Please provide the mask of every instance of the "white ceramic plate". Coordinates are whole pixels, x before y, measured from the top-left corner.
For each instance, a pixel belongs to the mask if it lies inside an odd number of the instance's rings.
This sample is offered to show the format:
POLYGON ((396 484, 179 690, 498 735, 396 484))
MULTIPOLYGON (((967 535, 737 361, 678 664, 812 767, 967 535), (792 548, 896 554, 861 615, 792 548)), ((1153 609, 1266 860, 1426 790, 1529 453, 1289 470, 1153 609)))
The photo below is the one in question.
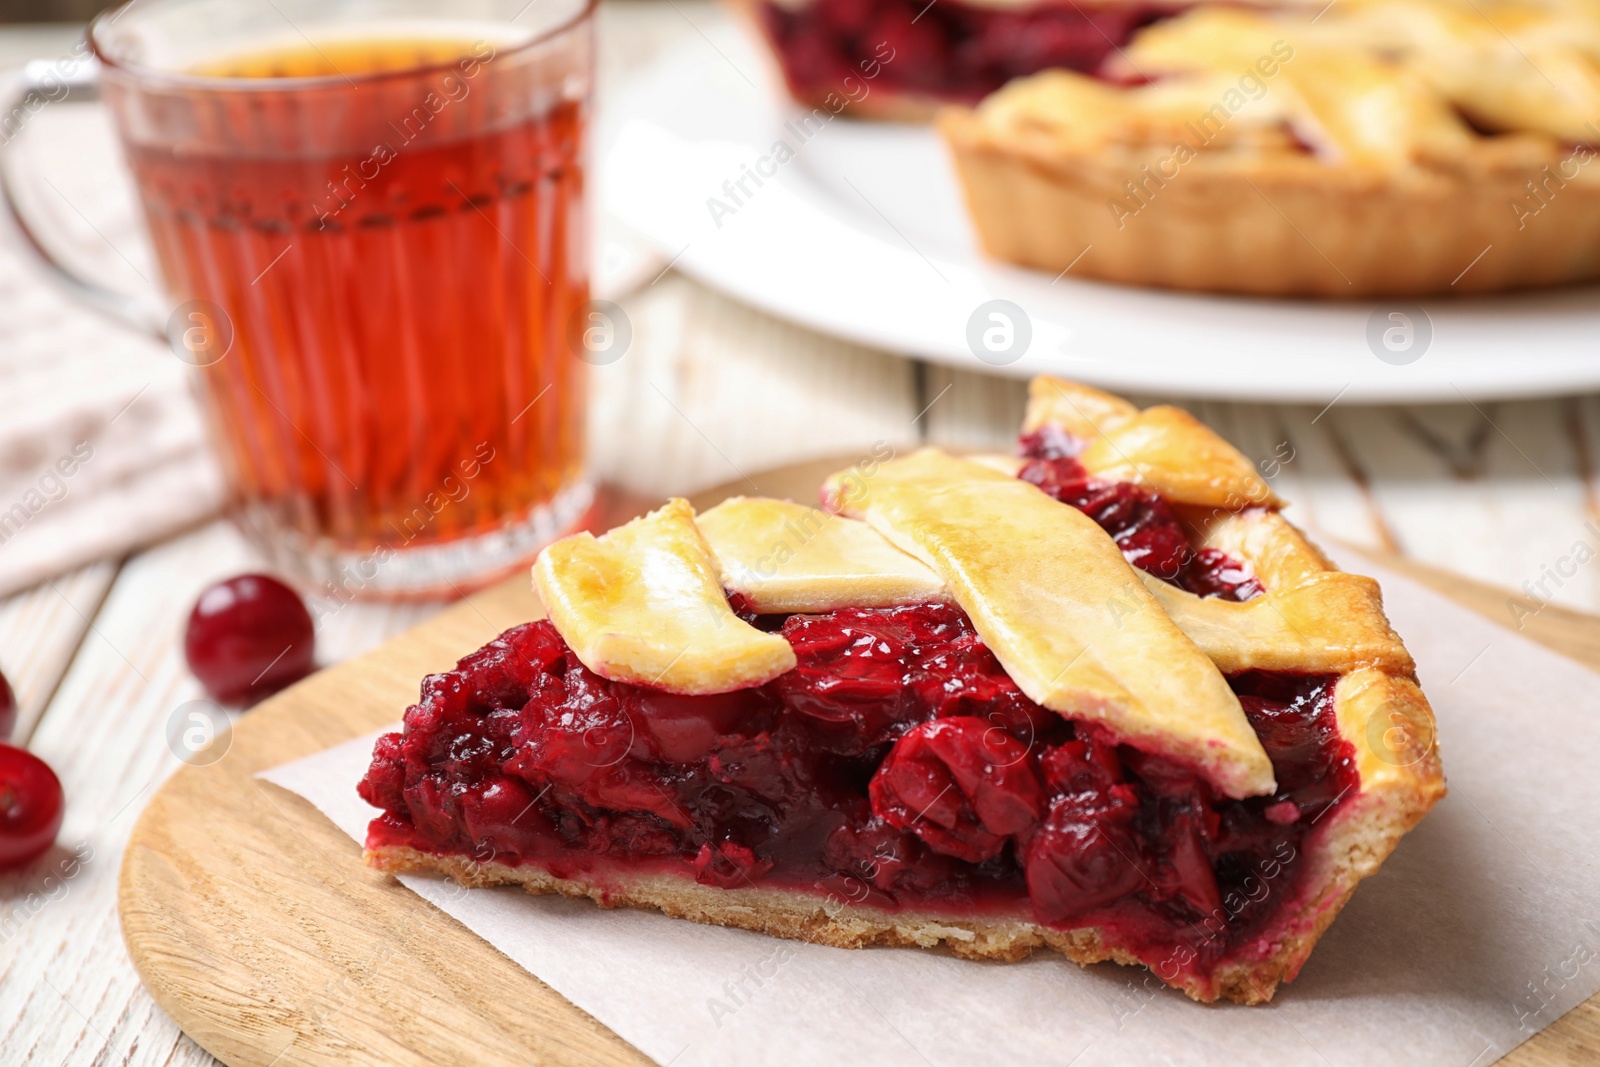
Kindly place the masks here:
POLYGON ((731 25, 684 44, 641 75, 601 122, 601 193, 608 209, 650 241, 679 269, 781 317, 865 344, 964 368, 1024 376, 1047 370, 1120 390, 1226 398, 1314 402, 1462 400, 1561 393, 1600 387, 1600 287, 1498 297, 1338 304, 1176 294, 1050 276, 993 263, 978 254, 943 147, 927 127, 831 120, 804 131, 797 123, 801 113, 775 90, 764 57, 731 25), (991 317, 993 300, 1006 300, 1023 310, 1009 322, 991 317), (779 142, 794 156, 780 163, 779 142))

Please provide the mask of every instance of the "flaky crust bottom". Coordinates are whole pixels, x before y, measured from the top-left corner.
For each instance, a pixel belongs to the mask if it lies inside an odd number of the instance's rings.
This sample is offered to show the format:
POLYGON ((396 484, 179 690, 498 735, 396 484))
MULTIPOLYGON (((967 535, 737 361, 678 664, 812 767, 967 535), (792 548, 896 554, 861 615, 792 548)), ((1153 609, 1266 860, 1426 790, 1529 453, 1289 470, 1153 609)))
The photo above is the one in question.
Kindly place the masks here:
POLYGON ((1516 166, 1499 164, 1480 173, 1422 172, 1368 174, 1297 157, 1228 160, 1202 155, 1164 179, 1146 173, 1161 157, 1125 154, 1121 158, 1007 143, 971 112, 950 108, 939 118, 981 245, 993 257, 1043 271, 1143 286, 1261 295, 1342 298, 1488 292, 1600 279, 1600 184, 1585 173, 1559 185, 1545 173, 1563 166, 1559 154, 1516 166), (1530 182, 1550 187, 1535 198, 1530 182))
MULTIPOLYGON (((463 856, 435 855, 404 846, 385 846, 365 851, 366 864, 389 873, 434 873, 448 876, 466 888, 519 884, 529 893, 591 899, 603 907, 653 909, 672 917, 840 948, 896 947, 943 948, 966 959, 1016 962, 1045 947, 1083 965, 1109 961, 1136 966, 1144 962, 1126 950, 1107 943, 1098 927, 1057 930, 1020 918, 982 918, 925 911, 889 912, 818 895, 765 886, 725 889, 703 885, 686 877, 653 873, 617 874, 602 884, 559 878, 534 866, 481 862, 463 856)), ((1375 872, 1400 839, 1425 813, 1435 798, 1411 794, 1354 798, 1336 812, 1307 861, 1301 896, 1275 934, 1245 947, 1251 955, 1224 962, 1207 979, 1180 969, 1151 968, 1156 977, 1198 1001, 1230 1000, 1244 1005, 1270 1002, 1280 982, 1293 980, 1314 945, 1365 876, 1375 872)))

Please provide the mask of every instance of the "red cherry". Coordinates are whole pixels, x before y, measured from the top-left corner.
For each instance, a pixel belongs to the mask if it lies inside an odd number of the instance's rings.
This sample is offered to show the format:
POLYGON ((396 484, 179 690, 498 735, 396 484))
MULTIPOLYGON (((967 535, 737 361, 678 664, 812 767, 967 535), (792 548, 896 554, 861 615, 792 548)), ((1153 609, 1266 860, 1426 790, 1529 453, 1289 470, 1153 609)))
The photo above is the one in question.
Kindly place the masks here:
POLYGON ((14 732, 18 712, 14 692, 4 675, 0 673, 0 741, 9 740, 14 732))
POLYGON ((298 595, 281 581, 265 575, 253 574, 234 577, 208 587, 201 595, 189 617, 185 638, 185 656, 190 669, 213 699, 231 705, 249 704, 298 680, 313 670, 315 638, 312 618, 298 595))
POLYGON ((1029 833, 1044 811, 1045 796, 1027 746, 985 720, 969 716, 954 716, 916 725, 898 739, 868 784, 872 811, 891 826, 913 832, 935 851, 979 864, 999 854, 1010 836, 1029 833))
POLYGON ((55 840, 63 819, 63 794, 59 779, 47 764, 26 750, 7 744, 0 744, 0 870, 15 868, 27 864, 48 850, 55 840))

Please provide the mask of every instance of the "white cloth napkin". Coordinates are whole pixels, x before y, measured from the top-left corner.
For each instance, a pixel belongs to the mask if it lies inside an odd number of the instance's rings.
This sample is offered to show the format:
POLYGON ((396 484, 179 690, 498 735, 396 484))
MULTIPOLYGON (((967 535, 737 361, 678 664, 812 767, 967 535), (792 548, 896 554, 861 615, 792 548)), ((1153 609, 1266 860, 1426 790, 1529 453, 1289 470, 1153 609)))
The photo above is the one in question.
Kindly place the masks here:
MULTIPOLYGON (((156 338, 111 321, 67 296, 7 232, 0 242, 0 597, 30 587, 67 570, 161 540, 216 513, 223 499, 222 478, 207 445, 196 403, 187 388, 184 365, 156 338)), ((127 292, 153 292, 155 272, 134 209, 129 179, 116 152, 109 122, 101 108, 65 104, 48 106, 29 117, 7 153, 27 214, 47 241, 83 272, 127 292)))
POLYGON ((122 556, 139 546, 159 541, 216 513, 224 496, 220 471, 207 446, 198 410, 184 379, 184 366, 160 345, 76 305, 47 282, 12 246, 0 244, 0 435, 0 597, 95 560, 122 556))
MULTIPOLYGON (((440 879, 407 876, 401 880, 658 1062, 677 1066, 868 1062, 881 1065, 1228 1064, 1232 1067, 1485 1066, 1600 989, 1600 890, 1593 828, 1600 823, 1600 779, 1592 771, 1600 746, 1600 681, 1595 674, 1403 578, 1351 558, 1345 565, 1379 577, 1394 625, 1406 638, 1440 722, 1442 752, 1451 792, 1376 875, 1362 885, 1295 981, 1268 1007, 1202 1006, 1160 986, 1142 970, 1105 964, 1085 971, 1048 952, 1016 965, 981 964, 916 950, 840 950, 510 890, 461 891, 440 879)), ((307 798, 359 843, 373 812, 354 792, 371 756, 368 736, 261 775, 307 798)))

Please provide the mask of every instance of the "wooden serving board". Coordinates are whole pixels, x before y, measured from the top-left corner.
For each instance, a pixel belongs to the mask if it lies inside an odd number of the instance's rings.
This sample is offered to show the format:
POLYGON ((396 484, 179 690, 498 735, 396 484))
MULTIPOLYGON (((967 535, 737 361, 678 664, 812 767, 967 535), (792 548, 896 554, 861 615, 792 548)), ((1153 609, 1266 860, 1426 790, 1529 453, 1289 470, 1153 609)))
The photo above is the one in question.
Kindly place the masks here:
MULTIPOLYGON (((233 1067, 446 1064, 649 1064, 643 1055, 442 912, 360 861, 360 847, 301 798, 252 776, 396 721, 416 696, 422 675, 451 668, 459 657, 536 612, 528 581, 519 577, 477 594, 368 655, 320 672, 238 720, 229 752, 213 765, 180 768, 156 793, 134 829, 121 869, 118 907, 132 961, 156 1002, 199 1044, 233 1067)), ((1591 1063, 1600 1057, 1599 995, 1545 1030, 1502 1061, 1517 1066, 1591 1063)), ((1522 633, 1588 665, 1600 668, 1600 619, 1551 607, 1527 619, 1522 633)), ((1383 559, 1383 565, 1404 572, 1503 625, 1511 622, 1511 594, 1399 560, 1383 559)), ((766 494, 811 501, 822 478, 851 460, 828 460, 764 473, 757 478, 766 494)), ((695 504, 707 507, 740 490, 743 482, 703 493, 695 504)))

